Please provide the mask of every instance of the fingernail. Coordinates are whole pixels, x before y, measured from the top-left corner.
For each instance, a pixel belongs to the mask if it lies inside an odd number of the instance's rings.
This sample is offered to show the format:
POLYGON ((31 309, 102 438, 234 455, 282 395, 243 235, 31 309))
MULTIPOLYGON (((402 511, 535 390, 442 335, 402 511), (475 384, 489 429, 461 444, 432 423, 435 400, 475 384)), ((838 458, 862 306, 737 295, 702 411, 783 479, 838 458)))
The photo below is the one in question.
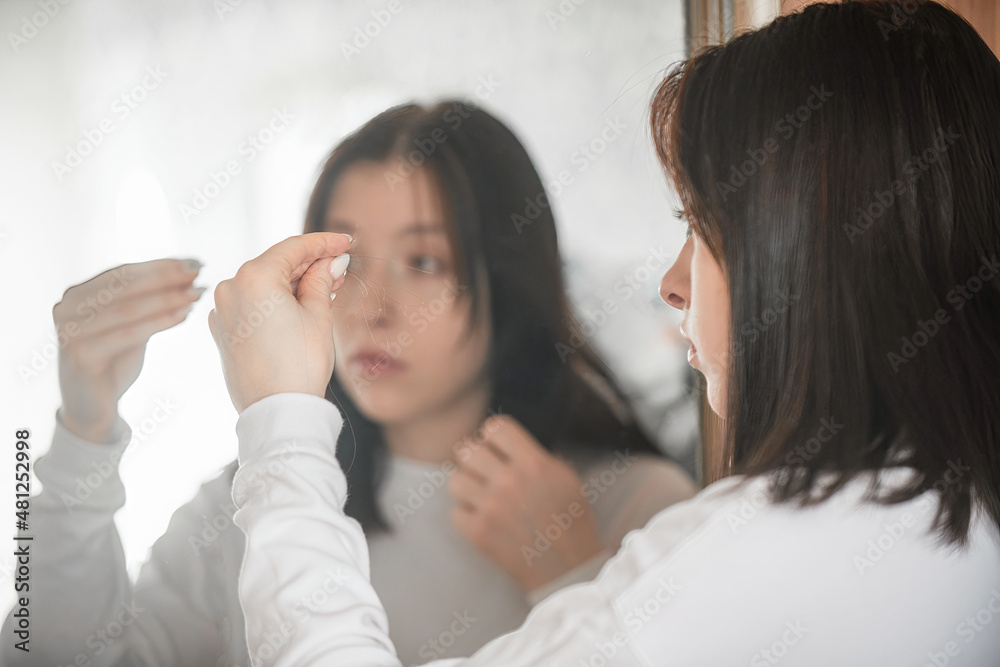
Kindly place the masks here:
POLYGON ((330 266, 330 273, 334 276, 334 280, 338 279, 346 273, 350 260, 350 255, 347 253, 343 253, 334 259, 330 266))
POLYGON ((330 296, 331 301, 335 300, 337 293, 336 292, 332 292, 330 296))
POLYGON ((191 287, 186 290, 186 296, 191 299, 198 299, 204 293, 207 287, 191 287))
POLYGON ((354 241, 354 239, 352 235, 344 233, 343 235, 347 237, 350 245, 353 245, 354 241))
POLYGON ((184 267, 186 271, 191 271, 195 272, 199 271, 204 265, 199 261, 195 259, 189 259, 184 261, 184 267))

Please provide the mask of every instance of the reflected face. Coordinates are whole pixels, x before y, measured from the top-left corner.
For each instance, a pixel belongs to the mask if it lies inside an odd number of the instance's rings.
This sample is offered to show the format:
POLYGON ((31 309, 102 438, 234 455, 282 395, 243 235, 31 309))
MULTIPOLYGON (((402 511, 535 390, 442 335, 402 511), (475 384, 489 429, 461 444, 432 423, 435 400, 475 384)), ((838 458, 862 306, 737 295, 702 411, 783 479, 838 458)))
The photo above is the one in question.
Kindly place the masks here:
POLYGON ((388 183, 385 176, 394 166, 390 163, 360 162, 346 169, 335 187, 326 212, 326 231, 350 233, 355 239, 346 281, 333 303, 336 377, 366 418, 383 425, 403 422, 428 413, 446 409, 463 397, 488 387, 487 364, 490 346, 489 308, 483 308, 483 317, 468 331, 472 300, 456 277, 456 259, 449 237, 445 208, 435 182, 425 169, 419 169, 401 182, 388 183))
POLYGON ((725 417, 729 341, 730 307, 727 279, 723 270, 702 240, 693 231, 683 247, 676 261, 663 277, 660 287, 661 298, 669 305, 682 311, 684 315, 680 332, 692 345, 688 355, 689 363, 706 377, 709 406, 721 417, 725 417))

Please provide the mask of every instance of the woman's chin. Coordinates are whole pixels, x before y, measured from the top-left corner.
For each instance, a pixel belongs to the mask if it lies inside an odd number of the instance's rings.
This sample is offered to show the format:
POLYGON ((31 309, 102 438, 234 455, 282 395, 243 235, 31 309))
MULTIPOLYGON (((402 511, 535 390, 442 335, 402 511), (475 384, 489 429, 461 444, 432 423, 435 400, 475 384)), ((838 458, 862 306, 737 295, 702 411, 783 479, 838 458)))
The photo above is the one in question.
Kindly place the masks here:
POLYGON ((707 383, 707 388, 706 395, 709 406, 716 415, 721 419, 725 419, 726 415, 726 398, 725 393, 718 383, 713 382, 709 380, 707 383))
POLYGON ((403 421, 416 412, 412 400, 408 400, 395 391, 388 391, 380 387, 369 386, 353 392, 351 397, 358 409, 366 419, 379 424, 388 424, 403 421))

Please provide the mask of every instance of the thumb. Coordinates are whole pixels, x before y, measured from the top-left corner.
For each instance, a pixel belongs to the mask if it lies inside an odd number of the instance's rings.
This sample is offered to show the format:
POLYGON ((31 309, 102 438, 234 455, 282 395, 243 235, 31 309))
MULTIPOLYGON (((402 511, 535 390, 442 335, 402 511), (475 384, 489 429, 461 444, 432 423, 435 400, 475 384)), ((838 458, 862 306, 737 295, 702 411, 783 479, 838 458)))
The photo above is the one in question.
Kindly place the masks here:
POLYGON ((335 257, 319 259, 312 264, 300 280, 297 291, 297 299, 301 305, 322 321, 328 319, 331 311, 331 297, 335 284, 342 283, 350 260, 350 254, 344 253, 335 257))

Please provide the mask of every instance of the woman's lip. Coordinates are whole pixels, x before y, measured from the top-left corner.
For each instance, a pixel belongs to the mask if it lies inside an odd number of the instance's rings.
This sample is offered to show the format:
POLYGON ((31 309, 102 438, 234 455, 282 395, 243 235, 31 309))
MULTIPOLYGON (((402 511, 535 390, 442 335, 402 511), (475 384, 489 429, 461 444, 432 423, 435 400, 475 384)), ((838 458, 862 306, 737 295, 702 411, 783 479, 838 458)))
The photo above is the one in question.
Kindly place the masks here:
POLYGON ((686 334, 684 326, 685 322, 682 322, 679 328, 681 336, 690 346, 687 355, 687 360, 690 365, 697 356, 697 352, 696 348, 686 334))
POLYGON ((689 348, 687 355, 687 360, 690 365, 697 356, 697 351, 693 344, 689 348))
POLYGON ((353 354, 348 361, 348 366, 354 374, 369 378, 380 377, 401 372, 405 368, 405 364, 394 358, 385 351, 366 351, 353 354))

